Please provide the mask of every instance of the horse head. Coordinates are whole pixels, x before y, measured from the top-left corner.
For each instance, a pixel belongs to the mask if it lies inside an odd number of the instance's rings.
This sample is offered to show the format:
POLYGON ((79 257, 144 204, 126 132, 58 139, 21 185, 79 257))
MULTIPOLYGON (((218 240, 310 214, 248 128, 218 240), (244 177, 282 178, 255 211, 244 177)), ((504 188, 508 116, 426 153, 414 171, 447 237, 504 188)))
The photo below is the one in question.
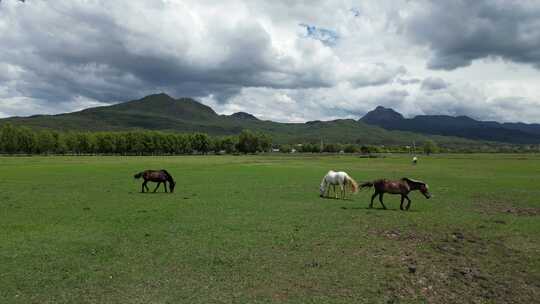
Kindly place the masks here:
POLYGON ((419 191, 427 198, 425 199, 429 199, 431 196, 431 194, 430 194, 428 189, 428 185, 424 183, 423 182, 420 186, 419 191))
POLYGON ((429 186, 425 183, 421 181, 408 178, 403 178, 408 184, 412 186, 412 187, 410 188, 419 190, 425 197, 427 199, 428 199, 432 196, 431 195, 429 191, 429 186))
POLYGON ((171 193, 173 193, 176 183, 177 182, 171 181, 169 183, 169 188, 171 193))

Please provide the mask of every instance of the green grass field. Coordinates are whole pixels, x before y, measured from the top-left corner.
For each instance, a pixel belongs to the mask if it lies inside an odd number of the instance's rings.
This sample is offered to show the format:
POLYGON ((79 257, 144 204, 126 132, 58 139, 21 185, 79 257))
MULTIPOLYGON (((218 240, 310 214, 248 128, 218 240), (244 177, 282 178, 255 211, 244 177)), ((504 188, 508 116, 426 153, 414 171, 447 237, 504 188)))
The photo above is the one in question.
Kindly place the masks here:
POLYGON ((335 303, 531 303, 540 298, 540 155, 443 155, 421 158, 418 166, 411 166, 409 156, 367 159, 350 156, 243 156, 167 157, 0 157, 0 303, 335 303), (357 181, 407 176, 427 181, 434 198, 427 200, 417 192, 411 195, 411 212, 399 211, 399 196, 384 196, 388 210, 382 210, 376 201, 374 209, 367 209, 372 190, 365 190, 345 201, 318 198, 318 184, 328 169, 347 170, 357 181), (166 168, 178 181, 175 193, 139 194, 141 181, 132 179, 134 173, 151 168, 166 168))

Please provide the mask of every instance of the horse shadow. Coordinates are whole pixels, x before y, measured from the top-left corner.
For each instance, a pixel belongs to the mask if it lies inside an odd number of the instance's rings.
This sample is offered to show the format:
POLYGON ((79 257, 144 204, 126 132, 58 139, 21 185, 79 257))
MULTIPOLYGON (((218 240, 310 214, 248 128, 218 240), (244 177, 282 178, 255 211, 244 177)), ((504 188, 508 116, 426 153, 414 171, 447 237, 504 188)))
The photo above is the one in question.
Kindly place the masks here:
POLYGON ((321 197, 319 198, 329 200, 344 201, 353 201, 352 199, 348 198, 346 198, 342 199, 338 197, 339 198, 331 197, 321 197))
POLYGON ((369 208, 369 206, 365 207, 357 207, 341 206, 340 209, 345 210, 358 210, 377 211, 391 211, 395 212, 399 211, 408 212, 419 212, 415 210, 413 210, 403 211, 398 208, 394 209, 386 208, 388 209, 380 208, 369 208))

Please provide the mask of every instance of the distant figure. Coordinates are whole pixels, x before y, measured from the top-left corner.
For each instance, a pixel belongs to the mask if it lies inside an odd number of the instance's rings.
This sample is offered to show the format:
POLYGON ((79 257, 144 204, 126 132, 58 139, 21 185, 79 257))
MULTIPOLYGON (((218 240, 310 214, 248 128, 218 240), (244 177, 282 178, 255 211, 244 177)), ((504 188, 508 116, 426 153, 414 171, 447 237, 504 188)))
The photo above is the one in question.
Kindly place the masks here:
POLYGON ((156 182, 158 183, 156 187, 153 192, 156 192, 162 182, 164 184, 165 192, 167 192, 167 182, 169 182, 170 193, 173 193, 174 189, 176 183, 174 181, 172 177, 166 170, 162 169, 163 170, 146 170, 142 172, 135 174, 134 178, 138 179, 143 177, 144 181, 142 184, 142 188, 141 192, 149 191, 149 189, 146 185, 148 181, 156 182))
POLYGON ((350 177, 346 172, 341 171, 337 172, 330 170, 323 178, 320 185, 320 197, 324 197, 325 193, 328 198, 330 190, 330 185, 333 187, 335 198, 338 198, 337 193, 335 190, 335 186, 338 185, 340 186, 340 195, 343 200, 346 196, 346 188, 349 184, 354 194, 358 191, 358 185, 355 180, 350 177))
POLYGON ((416 156, 414 156, 412 160, 412 164, 415 165, 416 165, 418 160, 416 156))
POLYGON ((386 209, 382 199, 384 193, 395 194, 401 194, 401 200, 400 209, 404 211, 403 206, 404 199, 408 199, 408 203, 405 210, 409 210, 412 201, 408 197, 408 195, 411 191, 418 190, 428 199, 432 196, 431 195, 428 190, 428 185, 421 181, 408 178, 402 178, 402 179, 395 181, 383 179, 376 180, 372 182, 367 182, 360 185, 360 188, 369 187, 375 187, 375 192, 371 198, 371 202, 368 208, 372 208, 374 199, 378 194, 379 200, 383 208, 386 209))

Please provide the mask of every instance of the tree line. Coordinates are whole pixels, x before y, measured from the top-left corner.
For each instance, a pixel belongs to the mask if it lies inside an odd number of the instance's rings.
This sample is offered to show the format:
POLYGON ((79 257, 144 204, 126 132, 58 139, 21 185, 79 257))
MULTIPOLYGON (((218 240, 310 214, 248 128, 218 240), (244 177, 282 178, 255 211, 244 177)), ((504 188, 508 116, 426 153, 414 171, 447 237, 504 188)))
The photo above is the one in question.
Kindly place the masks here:
MULTIPOLYGON (((271 151, 273 147, 284 153, 296 152, 303 153, 356 153, 367 154, 390 153, 413 153, 410 146, 393 146, 328 143, 313 143, 273 145, 272 139, 269 135, 245 130, 236 136, 210 136, 204 133, 194 133, 190 134, 170 132, 140 130, 116 132, 62 132, 46 129, 35 129, 5 124, 0 127, 0 153, 5 154, 109 154, 132 155, 168 155, 191 154, 224 153, 230 154, 239 153, 254 153, 271 151)), ((428 154, 441 152, 446 153, 467 153, 480 152, 527 153, 540 151, 540 145, 485 144, 461 146, 439 146, 432 140, 426 140, 422 145, 418 147, 416 152, 428 154)))
MULTIPOLYGON (((410 146, 385 146, 369 145, 351 144, 329 143, 322 144, 310 143, 307 143, 294 145, 284 144, 279 146, 280 152, 290 152, 295 151, 303 153, 359 153, 363 154, 392 153, 414 153, 410 146)), ((426 140, 423 145, 423 147, 419 147, 418 152, 422 152, 429 155, 429 154, 441 152, 439 146, 432 140, 426 140)))
POLYGON ((272 147, 272 140, 270 136, 245 130, 238 136, 210 136, 204 133, 196 133, 188 134, 168 132, 139 130, 118 132, 59 132, 54 130, 44 129, 38 130, 6 124, 0 128, 0 152, 6 154, 107 154, 140 155, 205 154, 212 152, 219 153, 253 153, 270 151, 272 147))

